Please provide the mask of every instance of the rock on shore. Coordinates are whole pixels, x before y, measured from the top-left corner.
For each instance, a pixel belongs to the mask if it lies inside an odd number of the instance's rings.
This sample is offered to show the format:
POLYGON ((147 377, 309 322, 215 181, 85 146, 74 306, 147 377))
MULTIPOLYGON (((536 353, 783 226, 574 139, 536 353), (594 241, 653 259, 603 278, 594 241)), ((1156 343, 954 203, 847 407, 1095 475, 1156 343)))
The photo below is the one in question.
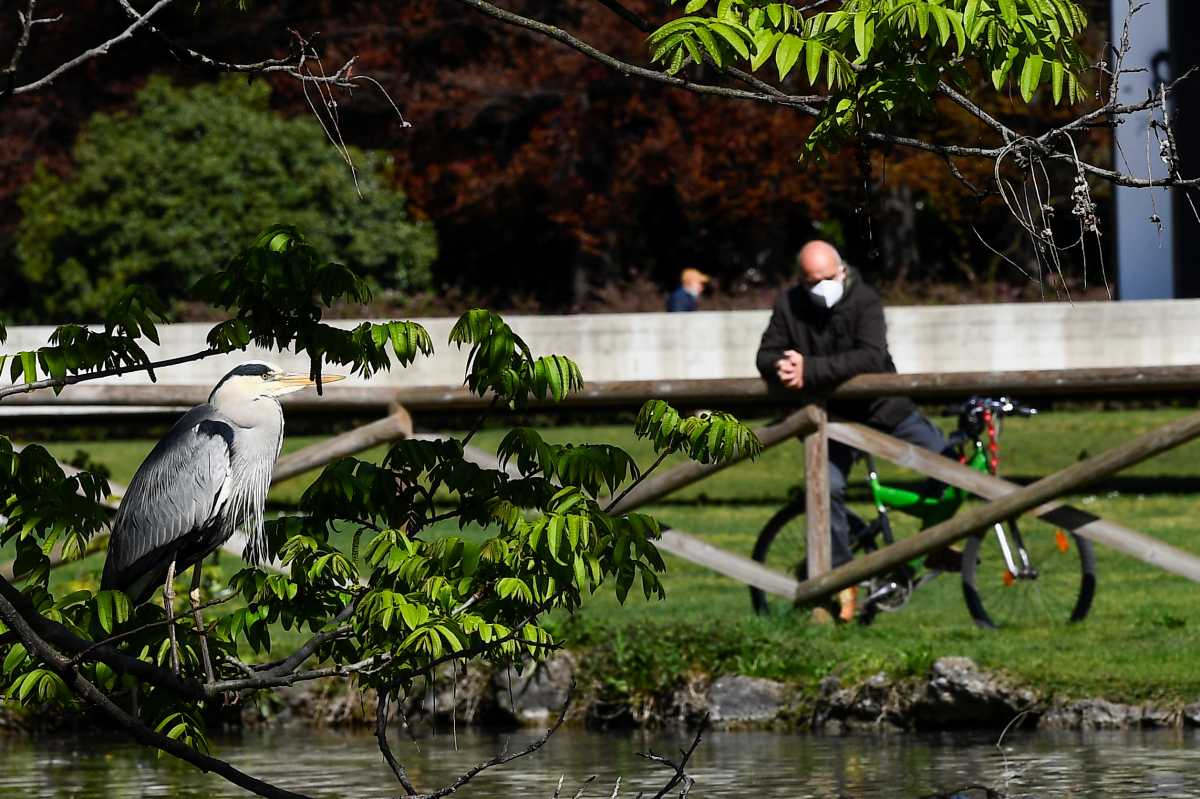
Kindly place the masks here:
MULTIPOLYGON (((425 725, 473 724, 492 727, 547 726, 557 717, 570 695, 567 719, 593 727, 695 725, 706 719, 719 728, 766 727, 832 733, 859 730, 879 731, 1024 728, 1097 729, 1168 727, 1200 727, 1200 701, 1179 705, 1127 704, 1100 698, 1070 699, 1048 694, 981 667, 966 657, 947 657, 937 660, 924 676, 894 677, 881 672, 849 685, 829 676, 815 686, 739 675, 694 675, 655 694, 627 695, 600 684, 577 684, 583 677, 580 654, 560 650, 544 662, 519 671, 495 669, 481 663, 458 669, 442 668, 427 682, 419 681, 411 695, 402 698, 392 720, 418 729, 425 725)), ((366 726, 375 724, 375 699, 340 681, 305 683, 226 708, 222 721, 251 726, 298 723, 325 726, 366 726)), ((0 729, 55 726, 53 720, 28 718, 10 706, 0 706, 0 729)), ((78 717, 56 723, 88 723, 78 717)))

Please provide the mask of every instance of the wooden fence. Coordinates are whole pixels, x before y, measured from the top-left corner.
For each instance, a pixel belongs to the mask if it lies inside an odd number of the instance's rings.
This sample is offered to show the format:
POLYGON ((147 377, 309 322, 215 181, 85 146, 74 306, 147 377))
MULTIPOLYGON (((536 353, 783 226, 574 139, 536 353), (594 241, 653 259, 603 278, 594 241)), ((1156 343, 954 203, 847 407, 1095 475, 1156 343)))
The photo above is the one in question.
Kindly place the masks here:
MULTIPOLYGON (((742 582, 802 602, 813 601, 1012 517, 1028 512, 1162 569, 1200 582, 1200 558, 1143 534, 1058 502, 1058 498, 1134 464, 1200 436, 1199 412, 1022 487, 971 469, 865 427, 827 418, 822 405, 821 397, 756 431, 765 449, 799 437, 805 441, 809 572, 805 582, 768 568, 739 553, 727 552, 681 530, 665 530, 659 548, 742 582), (989 500, 922 532, 830 571, 827 452, 829 439, 848 444, 989 500)), ((1025 397, 1080 397, 1195 396, 1200 393, 1200 366, 927 374, 876 374, 853 377, 830 395, 835 398, 865 398, 899 393, 928 400, 1015 393, 1025 397)), ((273 480, 280 481, 374 446, 408 436, 436 437, 413 432, 412 414, 429 411, 471 411, 490 403, 460 388, 329 388, 321 398, 309 393, 285 398, 285 407, 307 411, 388 410, 384 418, 287 455, 277 462, 273 480)), ((556 407, 581 409, 635 407, 653 396, 686 407, 777 407, 796 403, 796 395, 767 390, 760 380, 631 381, 591 384, 556 407)), ((7 398, 4 405, 113 406, 189 406, 206 400, 210 387, 179 385, 130 386, 93 384, 72 387, 57 397, 47 390, 7 398)), ((627 513, 731 466, 686 463, 650 478, 623 497, 614 510, 627 513)), ((478 464, 498 469, 494 455, 472 448, 467 456, 478 464)))

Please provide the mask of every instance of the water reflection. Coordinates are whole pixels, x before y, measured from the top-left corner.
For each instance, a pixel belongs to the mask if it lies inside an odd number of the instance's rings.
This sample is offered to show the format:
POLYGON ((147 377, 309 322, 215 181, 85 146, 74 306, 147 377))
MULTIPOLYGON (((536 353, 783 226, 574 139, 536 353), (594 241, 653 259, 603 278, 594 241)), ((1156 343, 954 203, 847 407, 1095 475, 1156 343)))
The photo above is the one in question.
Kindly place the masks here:
MULTIPOLYGON (((1009 735, 1001 751, 991 734, 894 735, 829 737, 755 732, 710 734, 699 748, 689 771, 699 782, 692 796, 698 799, 752 794, 757 799, 817 797, 916 797, 972 783, 985 783, 1016 796, 1200 797, 1200 739, 1191 731, 1009 735)), ((239 789, 167 757, 158 758, 113 733, 34 739, 0 737, 0 797, 35 797, 39 799, 123 799, 135 797, 175 797, 213 799, 246 796, 239 789)), ((635 754, 650 749, 672 756, 689 741, 685 736, 666 733, 605 734, 563 729, 539 754, 481 776, 459 795, 483 799, 549 799, 561 774, 570 795, 590 774, 597 776, 586 796, 608 797, 617 776, 622 776, 623 797, 663 783, 666 772, 635 754)), ((319 797, 389 795, 398 787, 378 756, 373 737, 366 733, 290 730, 251 733, 215 741, 215 753, 246 771, 279 785, 319 797)), ((446 784, 467 767, 494 754, 503 744, 503 736, 471 732, 459 734, 457 752, 450 734, 422 739, 419 751, 398 733, 393 744, 420 789, 446 784)), ((513 734, 510 747, 523 746, 533 735, 513 734)))

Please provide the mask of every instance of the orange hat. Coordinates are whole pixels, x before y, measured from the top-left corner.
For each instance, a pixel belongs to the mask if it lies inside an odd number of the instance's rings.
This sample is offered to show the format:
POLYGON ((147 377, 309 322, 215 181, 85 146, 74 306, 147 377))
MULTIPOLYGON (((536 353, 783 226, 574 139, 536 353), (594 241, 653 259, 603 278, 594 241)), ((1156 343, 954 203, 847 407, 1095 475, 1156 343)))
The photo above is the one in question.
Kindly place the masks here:
POLYGON ((695 280, 704 283, 710 282, 710 277, 706 274, 697 269, 688 267, 682 270, 680 277, 681 282, 685 282, 691 280, 695 280))

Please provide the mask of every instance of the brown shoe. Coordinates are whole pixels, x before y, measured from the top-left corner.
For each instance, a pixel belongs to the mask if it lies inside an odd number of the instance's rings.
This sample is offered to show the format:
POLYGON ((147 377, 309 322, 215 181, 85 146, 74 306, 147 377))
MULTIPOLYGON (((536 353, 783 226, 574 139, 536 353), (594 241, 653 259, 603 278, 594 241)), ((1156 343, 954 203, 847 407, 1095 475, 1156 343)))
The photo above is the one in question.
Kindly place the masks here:
POLYGON ((846 622, 850 622, 854 620, 856 612, 857 592, 857 587, 849 587, 839 592, 837 597, 840 608, 838 616, 839 621, 846 622))
POLYGON ((927 555, 924 562, 925 568, 946 572, 961 572, 963 555, 961 551, 950 546, 946 546, 927 555))

